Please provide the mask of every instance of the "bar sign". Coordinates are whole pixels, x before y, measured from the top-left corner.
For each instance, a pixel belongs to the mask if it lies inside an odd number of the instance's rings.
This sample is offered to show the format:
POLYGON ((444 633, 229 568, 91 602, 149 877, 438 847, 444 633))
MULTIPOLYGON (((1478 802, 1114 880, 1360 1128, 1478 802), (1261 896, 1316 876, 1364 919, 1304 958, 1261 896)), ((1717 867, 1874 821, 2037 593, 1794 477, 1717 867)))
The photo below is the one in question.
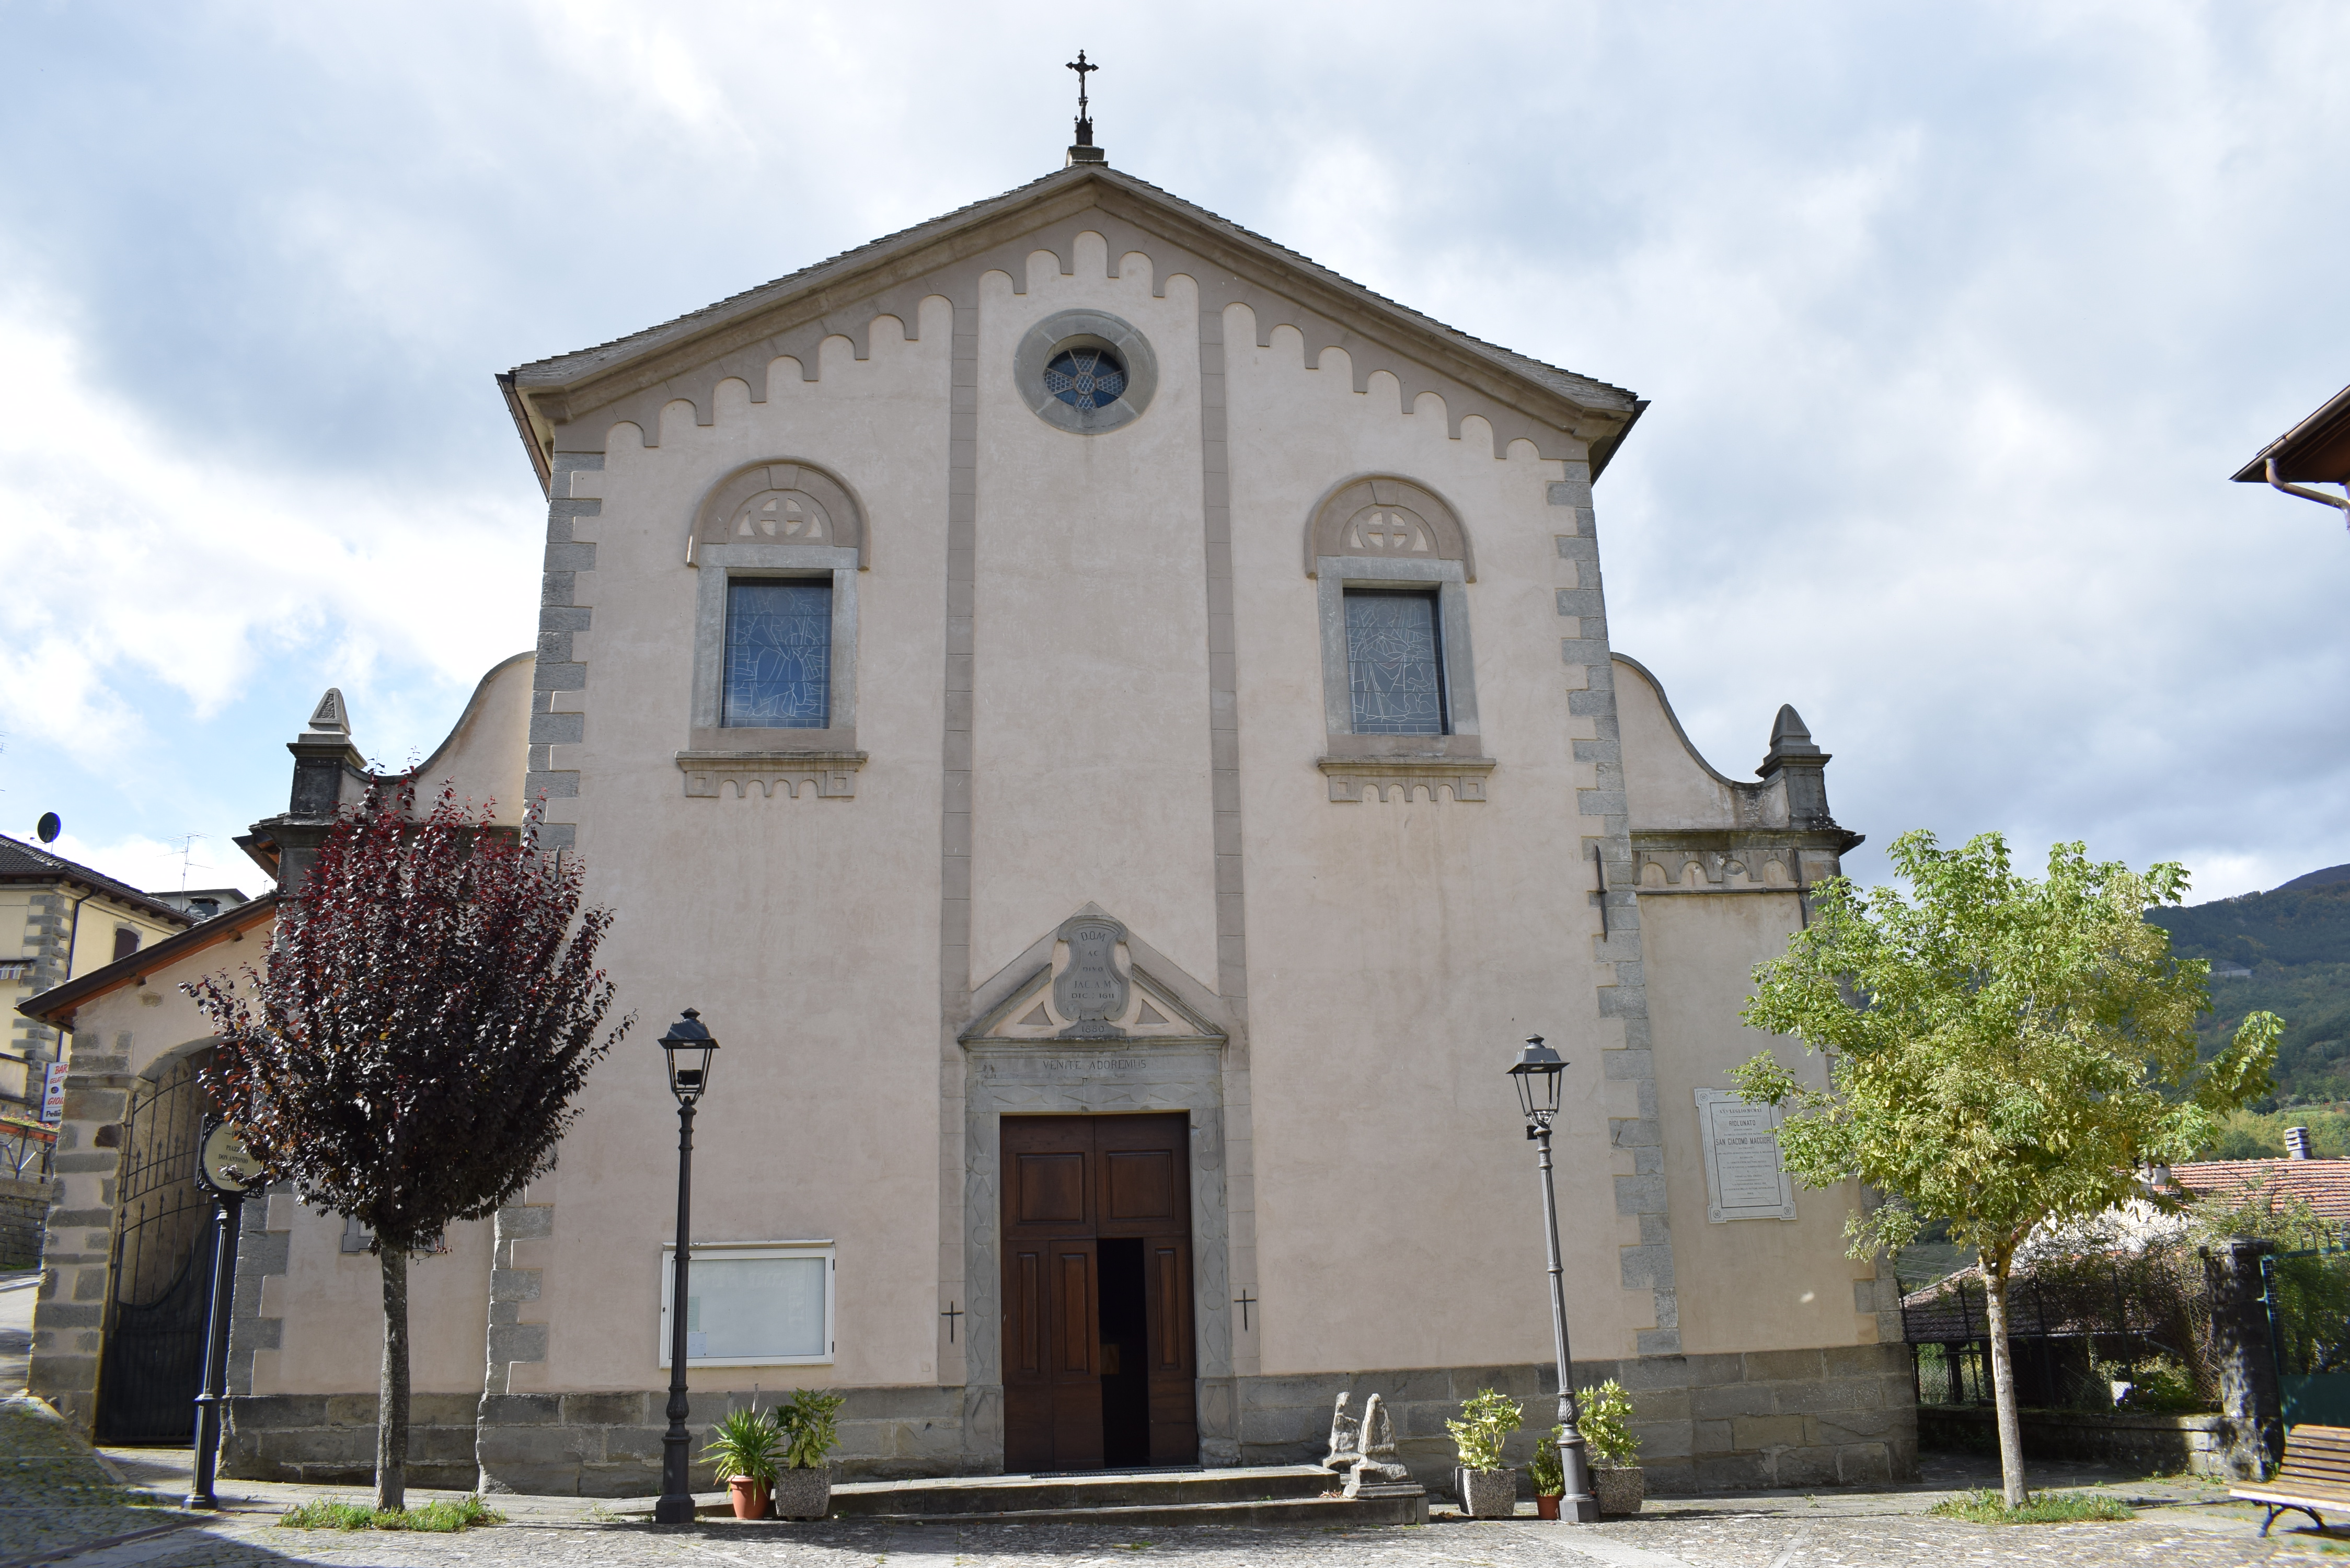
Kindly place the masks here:
POLYGON ((67 1069, 63 1063, 45 1064, 40 1118, 45 1123, 54 1124, 62 1122, 63 1117, 67 1069))

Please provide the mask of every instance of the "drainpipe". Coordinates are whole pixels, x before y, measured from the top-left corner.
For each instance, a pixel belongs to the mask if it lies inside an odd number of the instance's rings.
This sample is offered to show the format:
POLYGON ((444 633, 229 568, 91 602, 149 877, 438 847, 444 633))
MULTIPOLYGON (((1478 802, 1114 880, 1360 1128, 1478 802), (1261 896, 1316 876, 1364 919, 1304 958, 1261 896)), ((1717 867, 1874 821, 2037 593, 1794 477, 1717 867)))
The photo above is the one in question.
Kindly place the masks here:
MULTIPOLYGON (((2345 526, 2350 526, 2350 500, 2330 496, 2319 491, 2286 482, 2280 477, 2276 459, 2271 456, 2266 462, 2266 478, 2270 485, 2282 492, 2306 500, 2328 505, 2343 511, 2345 514, 2345 526)), ((2350 484, 2345 484, 2345 490, 2350 492, 2350 484)))

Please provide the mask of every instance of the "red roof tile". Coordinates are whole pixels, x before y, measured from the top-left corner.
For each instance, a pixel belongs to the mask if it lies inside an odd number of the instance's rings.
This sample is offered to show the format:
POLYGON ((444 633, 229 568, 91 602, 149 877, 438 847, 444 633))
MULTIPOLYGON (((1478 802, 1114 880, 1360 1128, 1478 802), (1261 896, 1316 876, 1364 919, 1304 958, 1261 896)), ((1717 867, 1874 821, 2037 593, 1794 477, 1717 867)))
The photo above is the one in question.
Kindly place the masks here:
POLYGON ((2198 1162, 2170 1167, 2173 1179, 2181 1187, 2196 1194, 2238 1195, 2253 1187, 2269 1186, 2280 1196, 2298 1197, 2324 1220, 2350 1221, 2350 1160, 2272 1158, 2198 1162))

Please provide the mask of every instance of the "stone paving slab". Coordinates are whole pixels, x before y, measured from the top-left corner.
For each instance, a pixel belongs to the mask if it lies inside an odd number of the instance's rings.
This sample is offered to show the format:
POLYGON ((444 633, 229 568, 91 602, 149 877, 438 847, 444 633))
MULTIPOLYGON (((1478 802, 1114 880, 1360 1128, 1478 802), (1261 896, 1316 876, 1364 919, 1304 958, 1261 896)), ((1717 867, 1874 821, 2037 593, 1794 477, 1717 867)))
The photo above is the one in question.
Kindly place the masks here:
MULTIPOLYGON (((2236 1568, 2240 1565, 2341 1563, 2350 1568, 2350 1535, 2333 1541, 2282 1525, 2269 1542, 2256 1538, 2259 1511, 2226 1502, 2224 1490, 2192 1478, 2137 1478, 2096 1466, 2033 1466, 2035 1487, 2089 1487, 2127 1499, 2142 1510, 2130 1522, 1992 1528, 1930 1518, 1925 1510, 1944 1497, 1993 1481, 1994 1467, 1978 1457, 1929 1455, 1922 1484, 1882 1490, 1745 1493, 1652 1500, 1640 1516, 1591 1526, 1440 1518, 1426 1527, 1347 1529, 967 1523, 838 1520, 813 1524, 718 1521, 666 1528, 619 1518, 620 1501, 559 1498, 498 1498, 511 1523, 452 1535, 285 1530, 274 1520, 290 1503, 322 1496, 364 1501, 365 1490, 224 1482, 229 1511, 168 1536, 67 1555, 54 1568, 1096 1568, 1154 1559, 1189 1568, 2236 1568)), ((98 1542, 109 1520, 136 1530, 182 1514, 125 1506, 92 1455, 84 1463, 0 1469, 0 1519, 54 1510, 66 1522, 44 1540, 98 1542)), ((175 1450, 108 1450, 115 1469, 156 1491, 185 1491, 185 1456, 175 1450)), ((40 1459, 75 1459, 70 1435, 55 1428, 40 1459)), ((12 1539, 0 1545, 0 1568, 33 1554, 12 1539)))

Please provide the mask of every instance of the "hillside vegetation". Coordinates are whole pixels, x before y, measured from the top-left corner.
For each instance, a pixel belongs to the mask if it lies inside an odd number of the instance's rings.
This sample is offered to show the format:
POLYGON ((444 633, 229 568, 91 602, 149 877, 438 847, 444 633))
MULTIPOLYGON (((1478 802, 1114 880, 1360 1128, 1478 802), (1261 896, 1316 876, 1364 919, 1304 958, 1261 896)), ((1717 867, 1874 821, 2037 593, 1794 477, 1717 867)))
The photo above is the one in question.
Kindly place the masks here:
MULTIPOLYGON (((2279 1014, 2286 1023, 2279 1051, 2275 1097, 2261 1109, 2350 1100, 2350 867, 2336 867, 2299 878, 2274 890, 2195 906, 2149 910, 2147 918, 2168 930, 2178 956, 2211 961, 2213 1011, 2199 1020, 2198 1032, 2207 1055, 2219 1050, 2251 1011, 2264 1009, 2279 1014), (2251 970, 2250 977, 2230 977, 2215 972, 2230 965, 2251 970)), ((2261 1154, 2282 1155, 2282 1145, 2261 1154)))

